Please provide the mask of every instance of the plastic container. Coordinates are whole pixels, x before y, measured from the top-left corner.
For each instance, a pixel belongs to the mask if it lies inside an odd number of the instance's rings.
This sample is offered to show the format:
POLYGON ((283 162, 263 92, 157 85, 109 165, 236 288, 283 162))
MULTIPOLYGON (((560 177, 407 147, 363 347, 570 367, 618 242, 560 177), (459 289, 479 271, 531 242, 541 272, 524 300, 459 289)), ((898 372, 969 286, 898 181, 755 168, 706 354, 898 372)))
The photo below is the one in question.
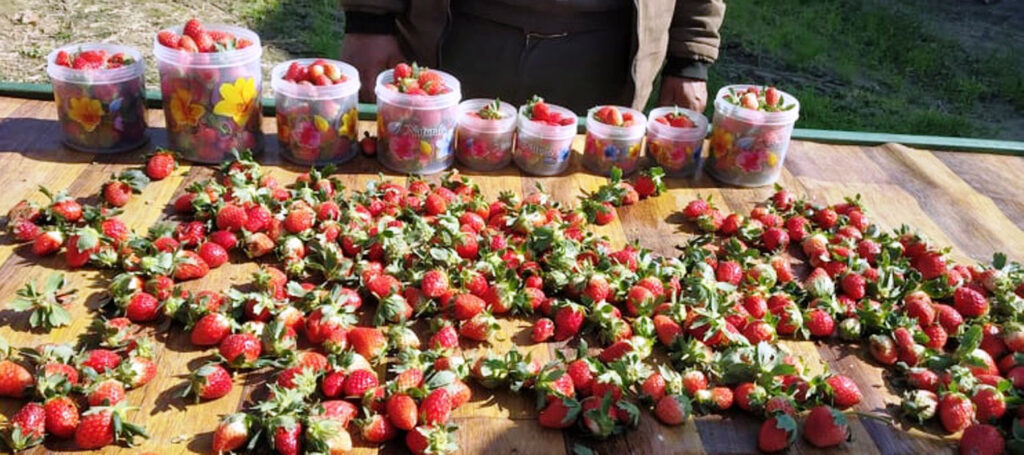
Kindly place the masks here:
POLYGON ((646 117, 639 111, 629 108, 615 106, 620 112, 632 114, 633 124, 629 126, 615 126, 603 123, 596 119, 595 115, 603 106, 599 106, 589 109, 587 117, 587 130, 583 155, 583 165, 592 172, 608 176, 613 166, 621 169, 623 174, 627 175, 635 171, 639 166, 646 124, 646 117))
POLYGON ((293 61, 306 66, 320 59, 298 59, 277 64, 272 71, 271 85, 275 93, 276 107, 277 136, 282 156, 292 162, 303 165, 319 165, 347 162, 359 153, 357 101, 360 82, 358 71, 350 65, 336 60, 321 59, 338 67, 346 80, 337 84, 320 86, 295 83, 282 79, 293 61))
POLYGON ((577 131, 577 118, 575 113, 564 107, 548 104, 551 111, 572 119, 572 123, 568 125, 551 125, 531 120, 525 116, 526 106, 520 106, 517 123, 517 132, 514 159, 517 166, 522 170, 530 174, 543 176, 558 175, 565 171, 570 162, 572 143, 577 131))
POLYGON ((140 52, 132 47, 99 43, 85 43, 64 46, 53 51, 47 57, 47 72, 52 81, 62 141, 70 148, 90 153, 116 153, 136 149, 148 140, 146 122, 144 72, 144 63, 140 52), (118 68, 108 69, 79 70, 55 64, 56 56, 62 50, 69 53, 92 50, 104 50, 110 55, 121 53, 132 59, 132 63, 118 68))
POLYGON ((455 157, 453 151, 455 129, 458 119, 458 106, 461 96, 459 81, 451 74, 431 69, 442 77, 450 92, 433 96, 404 94, 384 87, 386 83, 393 80, 393 70, 385 70, 376 79, 378 149, 377 153, 381 164, 396 172, 426 175, 440 172, 451 166, 455 157))
POLYGON ((497 170, 505 167, 511 162, 517 115, 515 107, 508 103, 500 102, 499 112, 503 117, 498 119, 483 119, 473 114, 494 101, 489 99, 470 99, 459 104, 459 113, 457 134, 456 157, 461 164, 473 170, 484 171, 497 170))
POLYGON ((799 115, 799 101, 787 93, 781 92, 783 105, 794 104, 793 109, 777 112, 763 112, 731 104, 723 98, 731 89, 736 92, 744 92, 751 85, 732 85, 721 88, 716 95, 711 139, 709 145, 710 151, 705 168, 711 176, 725 183, 739 186, 754 187, 772 184, 777 180, 781 172, 794 125, 799 115))
MULTIPOLYGON (((242 49, 212 53, 191 53, 162 46, 154 37, 154 53, 158 64, 169 145, 187 160, 204 163, 218 163, 230 158, 233 150, 249 149, 255 154, 263 149, 263 137, 260 129, 262 76, 260 62, 262 51, 259 36, 245 28, 223 25, 207 25, 205 29, 229 32, 236 37, 249 40, 252 44, 242 49)), ((180 35, 182 27, 168 29, 180 35)))
POLYGON ((679 177, 696 175, 700 167, 702 148, 707 132, 708 119, 703 115, 688 109, 673 107, 661 107, 651 111, 647 127, 647 138, 646 149, 647 155, 656 165, 661 167, 668 176, 679 177), (692 128, 677 127, 657 122, 656 119, 674 112, 679 112, 687 116, 694 124, 692 128))

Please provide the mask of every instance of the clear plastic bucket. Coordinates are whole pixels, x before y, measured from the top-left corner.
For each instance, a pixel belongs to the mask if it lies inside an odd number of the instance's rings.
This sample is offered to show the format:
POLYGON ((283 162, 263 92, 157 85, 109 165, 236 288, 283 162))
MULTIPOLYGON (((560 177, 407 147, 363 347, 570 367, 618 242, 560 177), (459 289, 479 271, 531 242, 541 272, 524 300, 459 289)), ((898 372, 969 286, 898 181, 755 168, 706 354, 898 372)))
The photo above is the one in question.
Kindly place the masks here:
POLYGON ((385 88, 385 84, 393 80, 393 70, 386 70, 377 76, 375 89, 378 111, 377 117, 378 157, 382 165, 396 172, 418 174, 433 174, 444 170, 451 166, 455 157, 453 152, 455 129, 458 119, 458 106, 461 96, 459 81, 453 76, 442 71, 432 70, 442 77, 450 92, 433 96, 407 94, 385 88))
POLYGON ((350 65, 336 60, 321 59, 339 68, 346 81, 337 84, 321 86, 296 83, 282 79, 293 61, 306 67, 318 59, 309 58, 289 61, 276 65, 272 71, 271 85, 275 93, 277 134, 282 156, 295 163, 303 165, 318 165, 347 162, 359 153, 357 97, 360 86, 358 71, 350 65))
POLYGON ((625 176, 637 170, 640 161, 646 123, 646 117, 639 111, 629 108, 615 106, 620 112, 633 114, 634 123, 629 126, 615 126, 602 123, 595 118, 596 112, 604 106, 592 107, 588 112, 586 125, 587 129, 583 157, 583 165, 592 172, 602 175, 609 175, 613 166, 621 169, 625 176))
POLYGON ((459 104, 459 118, 457 134, 456 157, 461 164, 473 170, 488 171, 504 168, 511 162, 517 115, 515 107, 508 103, 501 102, 499 111, 503 117, 499 119, 483 119, 473 114, 494 101, 489 99, 470 99, 459 104))
POLYGON ((781 173, 788 148, 793 127, 799 115, 799 101, 787 93, 781 92, 783 105, 794 103, 793 109, 777 112, 764 112, 735 105, 725 100, 724 96, 732 92, 743 93, 751 85, 730 85, 719 90, 714 101, 715 108, 709 145, 710 151, 705 168, 711 176, 725 183, 739 186, 752 187, 768 185, 774 183, 781 173))
MULTIPOLYGON (((256 154, 263 149, 263 137, 260 129, 262 81, 260 61, 262 50, 259 38, 254 32, 243 28, 224 25, 207 25, 205 29, 231 32, 235 37, 249 40, 252 44, 242 49, 211 53, 192 53, 163 46, 154 37, 154 53, 158 64, 169 145, 185 159, 205 163, 218 163, 230 158, 232 150, 250 149, 256 154)), ((181 26, 169 30, 181 34, 181 26)))
POLYGON ((572 143, 577 131, 577 118, 575 113, 563 107, 549 104, 550 111, 558 113, 564 118, 571 118, 572 122, 568 125, 550 125, 529 119, 525 114, 527 106, 520 106, 517 123, 517 131, 514 158, 516 165, 522 170, 530 174, 543 176, 558 175, 565 171, 570 162, 572 143))
POLYGON ((52 81, 62 141, 70 148, 91 153, 117 153, 134 149, 147 142, 144 72, 144 64, 141 53, 137 49, 113 44, 95 43, 65 45, 47 55, 47 72, 52 81), (79 70, 56 64, 56 56, 62 50, 70 54, 81 51, 102 50, 111 55, 122 53, 133 60, 131 64, 112 69, 79 70))
POLYGON ((647 126, 647 135, 646 152, 651 161, 662 168, 667 175, 675 177, 694 176, 699 169, 703 143, 707 133, 708 120, 704 115, 688 109, 672 107, 661 107, 651 111, 647 126), (692 128, 677 127, 657 122, 656 120, 677 110, 688 117, 694 124, 692 128))

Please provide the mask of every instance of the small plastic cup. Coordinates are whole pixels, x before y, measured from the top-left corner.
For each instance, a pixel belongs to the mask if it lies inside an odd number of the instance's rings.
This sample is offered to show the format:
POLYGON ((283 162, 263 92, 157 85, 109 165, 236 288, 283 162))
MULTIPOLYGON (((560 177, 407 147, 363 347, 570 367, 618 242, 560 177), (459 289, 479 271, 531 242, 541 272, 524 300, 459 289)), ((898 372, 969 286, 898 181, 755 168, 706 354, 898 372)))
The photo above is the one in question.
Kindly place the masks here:
MULTIPOLYGON (((233 150, 250 150, 255 154, 262 150, 263 138, 260 128, 262 111, 261 106, 262 75, 260 61, 262 50, 259 38, 254 32, 243 28, 224 25, 207 25, 206 29, 233 33, 234 37, 248 39, 252 44, 242 49, 210 53, 193 53, 165 47, 154 38, 154 53, 158 64, 169 145, 185 159, 203 163, 219 163, 230 158, 233 150)), ((167 29, 181 35, 182 27, 167 29)))
POLYGON ((774 183, 780 175, 788 148, 793 127, 799 115, 799 101, 787 93, 781 92, 783 105, 794 103, 793 109, 777 112, 763 112, 735 105, 725 100, 724 96, 732 91, 739 93, 745 92, 750 85, 732 85, 721 88, 716 95, 711 139, 709 145, 710 151, 705 168, 711 176, 724 183, 747 187, 757 187, 774 183))
POLYGON ((358 71, 350 65, 336 60, 321 59, 338 67, 346 80, 338 84, 321 86, 296 83, 282 79, 293 61, 306 66, 319 59, 294 59, 277 65, 272 70, 271 85, 275 93, 276 107, 277 136, 282 156, 299 165, 319 165, 343 163, 353 158, 359 152, 357 99, 360 86, 358 71))
POLYGON ((144 62, 138 50, 127 46, 99 43, 85 43, 64 46, 53 51, 47 57, 47 72, 52 81, 62 141, 70 148, 91 153, 116 153, 136 149, 148 140, 146 121, 144 70, 144 62), (56 56, 62 50, 70 54, 80 51, 103 50, 109 55, 120 53, 131 58, 132 63, 118 68, 106 69, 79 70, 55 64, 56 56))
POLYGON ((527 106, 520 106, 517 123, 517 132, 514 159, 517 166, 523 171, 533 175, 546 176, 557 175, 563 173, 570 163, 571 147, 577 131, 577 118, 575 113, 563 107, 549 104, 550 111, 559 113, 563 118, 571 118, 572 122, 568 125, 549 125, 542 122, 533 121, 526 117, 525 113, 527 106))
POLYGON ((602 175, 609 175, 612 168, 619 167, 624 175, 632 174, 638 167, 640 161, 646 123, 646 117, 639 111, 629 108, 615 106, 620 112, 633 114, 634 123, 629 126, 615 126, 602 123, 595 118, 596 112, 604 106, 592 107, 588 112, 586 125, 587 129, 583 157, 583 165, 592 172, 602 175))
POLYGON ((407 94, 385 88, 386 84, 393 80, 393 70, 386 70, 379 74, 376 80, 378 148, 377 152, 380 163, 392 171, 423 175, 437 173, 450 167, 455 158, 453 151, 455 130, 458 119, 458 105, 461 98, 460 83, 455 77, 442 71, 432 70, 442 77, 450 92, 433 96, 407 94))
POLYGON ((457 134, 456 157, 461 164, 471 169, 481 171, 490 171, 504 168, 511 162, 517 115, 515 107, 508 103, 501 102, 499 111, 502 117, 498 119, 483 119, 473 114, 494 101, 489 99, 470 99, 462 102, 459 106, 459 113, 457 134))
POLYGON ((688 109, 673 107, 661 107, 651 111, 647 127, 647 141, 646 145, 647 155, 654 163, 665 171, 666 175, 674 177, 694 176, 700 167, 702 148, 707 132, 708 119, 703 115, 688 109), (695 125, 690 128, 676 127, 658 122, 657 119, 673 112, 678 112, 687 116, 695 125))

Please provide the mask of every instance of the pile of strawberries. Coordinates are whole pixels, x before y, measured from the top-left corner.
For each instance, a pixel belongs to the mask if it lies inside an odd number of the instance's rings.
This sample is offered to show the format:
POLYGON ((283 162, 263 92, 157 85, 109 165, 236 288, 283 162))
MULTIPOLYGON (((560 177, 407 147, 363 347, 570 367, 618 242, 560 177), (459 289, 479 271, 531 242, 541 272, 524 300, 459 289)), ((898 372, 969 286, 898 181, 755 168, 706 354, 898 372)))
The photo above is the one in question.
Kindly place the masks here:
POLYGON ((125 401, 126 391, 144 386, 157 375, 152 339, 139 334, 139 328, 123 317, 106 320, 98 320, 89 338, 97 343, 91 348, 59 344, 44 344, 32 349, 13 350, 6 341, 0 339, 0 396, 30 400, 10 418, 1 436, 10 449, 18 451, 41 444, 48 437, 55 439, 73 439, 76 448, 95 449, 122 442, 131 445, 136 437, 147 437, 145 429, 127 421, 127 414, 135 409, 125 401))
POLYGON ((725 100, 732 104, 750 109, 767 112, 777 112, 791 110, 796 104, 786 104, 780 91, 773 86, 760 87, 754 86, 750 86, 743 93, 732 91, 724 96, 725 100))
POLYGON ((426 67, 420 66, 415 63, 411 65, 404 63, 399 63, 393 68, 392 81, 384 85, 384 88, 406 94, 415 95, 426 95, 433 96, 448 93, 452 90, 447 86, 443 77, 438 73, 426 67))
POLYGON ((568 116, 564 116, 558 112, 551 110, 549 105, 540 97, 534 94, 527 102, 524 114, 527 118, 533 121, 543 123, 552 126, 563 126, 570 125, 576 120, 568 116))
POLYGON ((693 128, 695 124, 686 113, 676 108, 676 110, 655 118, 654 121, 669 126, 681 128, 693 128))
POLYGON ((55 64, 66 67, 81 70, 113 69, 122 67, 134 63, 133 59, 119 52, 111 55, 104 50, 101 49, 97 50, 82 50, 70 53, 64 50, 59 50, 55 58, 55 64))
POLYGON ((344 82, 348 79, 337 66, 323 59, 317 59, 308 65, 304 65, 297 61, 292 61, 282 79, 302 85, 306 85, 327 86, 344 82))
POLYGON ((615 106, 601 106, 594 114, 594 118, 598 121, 604 124, 617 127, 631 127, 634 123, 633 113, 629 112, 623 112, 615 106))
POLYGON ((193 18, 186 21, 181 35, 169 30, 160 31, 157 35, 158 43, 166 47, 192 53, 210 53, 230 51, 247 48, 253 44, 249 39, 236 37, 230 32, 218 30, 206 30, 198 19, 193 18))
MULTIPOLYGON (((892 365, 897 382, 908 389, 903 407, 916 419, 938 418, 949 432, 963 431, 963 446, 993 454, 1022 443, 1017 391, 1024 387, 1021 317, 1024 270, 1000 256, 989 266, 950 264, 945 252, 904 228, 888 233, 870 223, 858 199, 827 206, 811 204, 781 189, 746 215, 721 213, 708 199, 688 203, 682 214, 704 233, 681 245, 679 258, 658 257, 634 243, 617 249, 587 227, 614 221, 615 209, 663 192, 662 173, 656 167, 626 183, 619 173, 575 206, 557 202, 541 190, 523 197, 508 192, 488 201, 471 181, 453 172, 434 184, 412 177, 405 185, 382 179, 347 194, 336 179, 312 169, 287 187, 266 173, 244 152, 211 179, 192 184, 173 204, 183 221, 156 225, 143 237, 116 224, 115 198, 98 207, 87 207, 58 194, 45 208, 22 202, 9 216, 11 234, 44 256, 65 248, 69 266, 88 264, 120 270, 109 286, 111 319, 102 325, 125 360, 138 350, 113 324, 170 321, 182 326, 198 349, 216 349, 219 360, 193 371, 187 389, 198 401, 221 398, 234 387, 232 373, 274 369, 273 379, 254 392, 245 411, 225 416, 213 435, 213 452, 271 448, 280 453, 346 453, 358 439, 374 445, 400 437, 414 454, 457 451, 452 412, 471 398, 470 381, 489 389, 531 390, 537 397, 541 426, 576 429, 600 439, 636 427, 641 409, 649 409, 664 425, 681 425, 690 415, 720 412, 735 407, 764 418, 757 445, 767 452, 789 447, 800 432, 815 447, 837 446, 850 437, 845 411, 863 399, 854 380, 832 371, 813 376, 776 342, 780 337, 867 340, 868 352, 879 364, 892 365), (467 358, 459 354, 462 344, 492 341, 501 316, 536 317, 531 333, 533 341, 578 341, 574 349, 545 364, 516 350, 467 358), (231 251, 276 262, 261 268, 250 285, 224 290, 188 291, 179 285, 227 262, 231 251), (801 281, 793 267, 790 250, 803 253, 812 271, 801 281), (655 351, 667 352, 670 361, 655 365, 655 351), (389 374, 379 375, 376 366, 387 360, 389 374)), ((156 154, 145 171, 149 179, 163 178, 173 170, 173 155, 156 154)))

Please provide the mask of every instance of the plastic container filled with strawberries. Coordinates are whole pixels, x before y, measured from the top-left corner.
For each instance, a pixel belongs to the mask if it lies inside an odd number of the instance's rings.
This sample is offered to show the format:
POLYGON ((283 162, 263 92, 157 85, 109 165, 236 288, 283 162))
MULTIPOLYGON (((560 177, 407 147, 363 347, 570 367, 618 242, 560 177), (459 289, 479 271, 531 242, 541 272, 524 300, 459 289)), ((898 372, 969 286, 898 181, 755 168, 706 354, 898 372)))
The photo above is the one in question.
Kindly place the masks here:
POLYGON ((459 120, 457 134, 456 157, 461 164, 473 170, 488 171, 504 168, 511 162, 513 144, 516 126, 516 110, 514 106, 496 99, 473 99, 462 102, 459 107, 459 120))
POLYGON ((402 63, 379 74, 376 81, 375 91, 378 109, 377 124, 378 144, 377 153, 380 163, 391 170, 402 173, 429 174, 440 172, 451 166, 455 157, 453 151, 455 131, 458 120, 458 106, 461 96, 459 81, 450 74, 412 64, 402 63))
POLYGON ((282 156, 295 163, 305 165, 318 165, 346 162, 359 153, 357 97, 360 86, 358 71, 350 65, 339 61, 323 59, 299 59, 285 62, 273 67, 271 84, 275 95, 277 134, 282 156))
POLYGON ((799 102, 795 97, 775 88, 750 85, 730 85, 719 90, 714 101, 715 110, 710 143, 710 152, 705 168, 711 176, 725 183, 740 186, 755 187, 773 184, 780 175, 788 148, 792 131, 799 114, 799 102))
POLYGON ((677 107, 661 107, 651 110, 647 127, 646 153, 650 160, 663 169, 667 175, 675 177, 694 176, 700 168, 702 148, 707 131, 708 119, 703 115, 694 111, 677 107))
POLYGON ((526 104, 520 107, 517 122, 517 133, 514 157, 515 164, 522 170, 530 174, 546 176, 562 174, 570 164, 572 142, 577 132, 577 116, 571 111, 563 107, 549 104, 538 96, 533 96, 526 104))
POLYGON ((583 163, 586 168, 597 174, 608 175, 613 167, 618 167, 625 176, 635 171, 639 166, 647 118, 639 111, 624 107, 606 105, 592 108, 588 111, 587 122, 587 131, 583 155, 583 163))
POLYGON ((182 157, 191 161, 206 163, 219 163, 231 157, 232 151, 250 150, 256 153, 263 149, 263 137, 260 129, 262 76, 260 61, 262 50, 258 36, 250 30, 226 25, 203 25, 198 19, 190 19, 184 26, 165 29, 157 33, 154 42, 154 52, 158 65, 169 143, 182 157))
POLYGON ((52 81, 62 141, 70 148, 91 153, 115 153, 136 149, 148 140, 145 113, 144 63, 139 51, 133 48, 119 45, 98 43, 86 43, 64 46, 51 52, 47 58, 47 72, 52 81))

